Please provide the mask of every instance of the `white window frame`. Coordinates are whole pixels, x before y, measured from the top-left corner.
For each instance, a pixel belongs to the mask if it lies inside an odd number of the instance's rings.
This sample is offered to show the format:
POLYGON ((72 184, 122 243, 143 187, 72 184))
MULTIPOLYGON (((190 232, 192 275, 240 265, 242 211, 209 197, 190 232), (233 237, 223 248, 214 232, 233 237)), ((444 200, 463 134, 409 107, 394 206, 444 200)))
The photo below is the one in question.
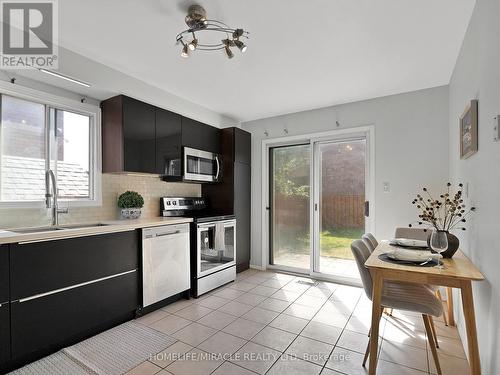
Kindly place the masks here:
MULTIPOLYGON (((90 120, 90 142, 89 149, 90 157, 89 164, 91 171, 89 175, 89 198, 74 198, 70 199, 60 198, 61 206, 76 207, 102 206, 102 191, 101 176, 102 172, 101 149, 101 111, 99 106, 86 103, 82 103, 75 100, 55 95, 10 83, 0 81, 0 94, 30 101, 54 108, 88 116, 90 120)), ((18 201, 6 202, 0 201, 0 209, 17 208, 46 208, 45 201, 18 201)))

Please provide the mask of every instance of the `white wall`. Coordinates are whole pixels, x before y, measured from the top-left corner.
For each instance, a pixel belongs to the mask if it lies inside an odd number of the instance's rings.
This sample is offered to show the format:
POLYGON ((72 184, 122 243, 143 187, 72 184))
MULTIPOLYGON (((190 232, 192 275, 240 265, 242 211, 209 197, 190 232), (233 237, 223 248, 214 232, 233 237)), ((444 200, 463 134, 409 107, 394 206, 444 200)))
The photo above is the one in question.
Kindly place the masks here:
POLYGON ((439 87, 424 90, 320 109, 291 114, 243 123, 242 128, 252 133, 252 236, 251 265, 261 266, 261 211, 262 207, 261 186, 261 146, 267 129, 270 138, 285 136, 283 129, 287 128, 290 135, 296 135, 337 129, 334 122, 338 120, 342 128, 373 124, 375 128, 375 234, 379 239, 392 237, 395 226, 404 225, 416 220, 416 212, 411 204, 413 197, 423 185, 437 189, 448 181, 448 87, 439 87), (381 186, 384 181, 390 182, 391 189, 390 193, 384 193, 381 186))
MULTIPOLYGON (((487 278, 482 282, 474 283, 473 287, 482 369, 483 374, 500 374, 500 326, 499 322, 500 310, 500 228, 499 219, 500 203, 499 199, 500 187, 500 142, 493 142, 493 117, 500 113, 500 0, 477 0, 476 4, 451 81, 449 90, 450 174, 453 181, 469 183, 469 202, 477 206, 478 210, 468 226, 468 230, 461 235, 461 247, 487 278), (465 160, 459 159, 459 118, 470 99, 479 99, 479 149, 476 154, 465 160)), ((461 305, 459 299, 455 307, 460 332, 465 344, 465 338, 461 305)))

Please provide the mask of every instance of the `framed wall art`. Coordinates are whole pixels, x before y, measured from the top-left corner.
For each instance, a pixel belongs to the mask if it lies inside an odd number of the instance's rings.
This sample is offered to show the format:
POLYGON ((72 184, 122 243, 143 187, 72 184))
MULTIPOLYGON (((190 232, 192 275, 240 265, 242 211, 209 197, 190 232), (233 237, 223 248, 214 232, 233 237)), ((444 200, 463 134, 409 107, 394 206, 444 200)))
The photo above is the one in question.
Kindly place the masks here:
POLYGON ((460 155, 461 159, 465 159, 475 154, 478 150, 478 100, 471 100, 460 118, 460 155))

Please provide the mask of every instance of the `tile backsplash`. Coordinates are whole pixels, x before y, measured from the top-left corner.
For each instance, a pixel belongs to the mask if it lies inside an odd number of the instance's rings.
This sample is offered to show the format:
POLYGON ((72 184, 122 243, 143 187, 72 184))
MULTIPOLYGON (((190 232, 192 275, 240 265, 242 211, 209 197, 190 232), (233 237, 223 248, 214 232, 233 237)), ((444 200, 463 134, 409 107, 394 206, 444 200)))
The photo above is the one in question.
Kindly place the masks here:
MULTIPOLYGON (((176 183, 168 183, 153 175, 115 174, 102 174, 102 205, 98 207, 74 207, 63 202, 59 203, 61 207, 69 207, 69 214, 59 214, 59 219, 61 224, 92 222, 117 219, 120 215, 117 206, 117 199, 120 194, 128 190, 136 191, 142 195, 145 203, 142 212, 142 217, 147 218, 159 216, 160 205, 159 198, 163 196, 201 196, 201 188, 200 184, 176 183)), ((50 224, 50 213, 48 209, 35 209, 15 208, 13 209, 0 209, 0 228, 7 228, 46 225, 50 224)))

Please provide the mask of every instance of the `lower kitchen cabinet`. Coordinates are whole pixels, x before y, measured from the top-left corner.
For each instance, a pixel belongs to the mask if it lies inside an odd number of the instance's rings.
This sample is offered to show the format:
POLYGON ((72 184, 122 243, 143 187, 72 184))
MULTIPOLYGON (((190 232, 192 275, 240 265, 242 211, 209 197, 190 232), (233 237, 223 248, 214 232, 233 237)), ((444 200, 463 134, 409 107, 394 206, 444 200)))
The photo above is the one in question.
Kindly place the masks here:
POLYGON ((9 361, 11 356, 10 349, 10 313, 9 309, 10 305, 9 303, 1 303, 0 306, 0 373, 2 373, 5 365, 9 361))
POLYGON ((118 276, 54 293, 12 303, 11 310, 12 360, 16 363, 23 363, 34 360, 66 346, 73 344, 87 337, 126 321, 132 319, 138 304, 138 270, 118 276))

